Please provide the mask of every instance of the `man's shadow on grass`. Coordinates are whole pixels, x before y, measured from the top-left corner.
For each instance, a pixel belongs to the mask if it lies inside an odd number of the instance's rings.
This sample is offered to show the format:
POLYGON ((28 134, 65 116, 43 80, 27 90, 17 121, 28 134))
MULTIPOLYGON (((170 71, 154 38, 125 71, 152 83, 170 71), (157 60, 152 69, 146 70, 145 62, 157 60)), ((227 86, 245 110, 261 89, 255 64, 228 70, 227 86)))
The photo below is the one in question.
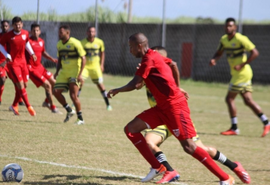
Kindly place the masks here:
MULTIPOLYGON (((123 176, 88 176, 70 175, 45 175, 42 180, 43 181, 38 182, 22 181, 24 184, 29 185, 52 185, 56 184, 61 185, 65 185, 69 184, 76 185, 104 185, 104 183, 87 182, 88 181, 91 181, 87 179, 101 179, 107 181, 107 180, 116 181, 125 181, 130 182, 135 181, 140 182, 140 178, 131 177, 123 176), (80 183, 78 183, 72 181, 78 179, 82 179, 86 182, 80 183)), ((111 185, 113 184, 106 183, 106 185, 111 185)), ((0 183, 1 185, 1 181, 0 183)))

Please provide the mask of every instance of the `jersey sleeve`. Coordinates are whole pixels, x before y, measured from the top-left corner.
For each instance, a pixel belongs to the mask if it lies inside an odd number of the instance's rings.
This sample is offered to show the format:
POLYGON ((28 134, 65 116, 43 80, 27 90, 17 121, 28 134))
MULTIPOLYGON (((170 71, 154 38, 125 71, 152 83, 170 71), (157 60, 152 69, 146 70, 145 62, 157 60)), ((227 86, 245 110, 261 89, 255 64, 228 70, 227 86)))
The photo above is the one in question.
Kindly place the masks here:
POLYGON ((241 43, 246 50, 249 51, 253 50, 255 47, 255 45, 251 42, 247 36, 242 36, 240 40, 241 43))
POLYGON ((162 56, 165 63, 169 65, 170 64, 172 63, 172 59, 165 57, 162 56))
POLYGON ((76 48, 79 55, 81 57, 86 55, 86 52, 83 47, 80 41, 79 41, 77 42, 76 43, 76 48))

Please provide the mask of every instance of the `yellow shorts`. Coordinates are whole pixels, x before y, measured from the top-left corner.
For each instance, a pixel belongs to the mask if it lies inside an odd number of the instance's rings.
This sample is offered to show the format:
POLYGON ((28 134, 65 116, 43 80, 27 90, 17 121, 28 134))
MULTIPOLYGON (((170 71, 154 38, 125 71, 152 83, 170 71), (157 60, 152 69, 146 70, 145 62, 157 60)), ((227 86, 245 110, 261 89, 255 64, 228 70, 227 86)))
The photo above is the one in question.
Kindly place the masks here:
POLYGON ((69 88, 69 84, 72 83, 76 83, 77 86, 80 87, 80 83, 77 80, 77 74, 65 73, 62 71, 60 71, 58 76, 56 78, 56 82, 54 86, 54 89, 62 89, 65 91, 63 92, 68 92, 69 88))
POLYGON ((93 82, 93 83, 98 84, 99 84, 103 83, 103 76, 100 66, 98 66, 94 68, 87 68, 87 65, 83 70, 82 75, 83 79, 87 79, 90 76, 93 82))
POLYGON ((251 80, 248 80, 250 81, 235 83, 231 82, 229 85, 229 89, 227 89, 231 92, 240 93, 251 92, 253 91, 252 86, 251 80))
MULTIPOLYGON (((161 137, 162 138, 162 142, 159 144, 162 144, 166 139, 172 135, 170 131, 169 130, 166 125, 161 125, 159 126, 154 129, 145 129, 144 131, 145 135, 148 133, 152 133, 157 135, 161 137)), ((199 140, 199 136, 197 135, 191 139, 195 142, 199 140)))

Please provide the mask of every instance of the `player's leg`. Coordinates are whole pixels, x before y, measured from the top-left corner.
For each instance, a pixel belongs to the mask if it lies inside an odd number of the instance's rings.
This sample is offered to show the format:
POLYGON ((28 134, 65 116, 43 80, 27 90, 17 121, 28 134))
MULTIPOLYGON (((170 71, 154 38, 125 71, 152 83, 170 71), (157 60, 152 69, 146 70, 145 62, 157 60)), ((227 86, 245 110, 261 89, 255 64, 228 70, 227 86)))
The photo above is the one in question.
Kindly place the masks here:
POLYGON ((247 91, 243 93, 241 93, 241 95, 242 97, 246 106, 250 107, 253 112, 259 117, 264 125, 264 130, 262 136, 263 137, 269 133, 270 129, 270 123, 266 115, 264 115, 260 106, 254 101, 252 97, 252 93, 248 91, 247 91))
POLYGON ((249 184, 251 180, 249 175, 246 171, 242 166, 240 162, 233 162, 229 159, 222 153, 215 148, 207 146, 204 145, 200 139, 199 139, 195 141, 196 145, 200 147, 206 151, 214 160, 218 161, 229 168, 230 169, 235 172, 238 177, 240 178, 243 183, 245 183, 249 184))
POLYGON ((74 123, 79 125, 84 124, 84 121, 82 115, 81 104, 78 96, 76 95, 78 95, 79 85, 77 81, 78 80, 71 78, 73 79, 70 79, 69 83, 69 87, 70 97, 76 109, 77 117, 77 121, 74 123))
POLYGON ((5 68, 0 66, 0 104, 1 106, 2 99, 2 95, 4 90, 4 86, 6 79, 6 75, 5 68))
POLYGON ((53 93, 55 97, 62 106, 66 109, 67 113, 65 120, 64 118, 64 122, 65 122, 69 121, 70 117, 72 117, 75 113, 74 109, 73 111, 72 109, 66 101, 66 100, 62 93, 65 92, 67 92, 69 90, 69 86, 68 79, 69 78, 65 77, 65 74, 61 73, 57 76, 56 81, 56 82, 53 89, 53 93))
POLYGON ((235 103, 235 99, 238 93, 239 92, 231 91, 229 90, 227 94, 225 99, 228 109, 231 120, 231 128, 228 130, 220 133, 223 135, 237 135, 239 134, 239 130, 237 126, 238 121, 237 120, 237 112, 235 103))
POLYGON ((150 127, 154 128, 158 125, 155 124, 161 124, 159 117, 159 113, 160 114, 156 108, 152 108, 145 111, 137 116, 125 126, 124 131, 126 135, 128 138, 138 150, 145 159, 151 166, 151 172, 153 176, 157 176, 162 174, 165 173, 166 169, 164 165, 160 164, 158 160, 155 157, 148 146, 144 137, 141 133, 141 131, 145 129, 150 127))

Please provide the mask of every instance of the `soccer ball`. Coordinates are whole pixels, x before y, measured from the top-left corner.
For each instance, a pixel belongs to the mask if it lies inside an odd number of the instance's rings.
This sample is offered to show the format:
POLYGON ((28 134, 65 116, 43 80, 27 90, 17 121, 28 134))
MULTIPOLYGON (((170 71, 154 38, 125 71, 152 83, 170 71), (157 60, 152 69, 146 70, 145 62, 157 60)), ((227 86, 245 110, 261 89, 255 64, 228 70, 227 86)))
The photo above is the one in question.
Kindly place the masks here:
POLYGON ((23 178, 23 176, 24 174, 22 169, 20 165, 15 163, 10 163, 12 164, 8 164, 3 168, 2 173, 2 177, 3 181, 9 182, 12 181, 20 182, 23 178))

